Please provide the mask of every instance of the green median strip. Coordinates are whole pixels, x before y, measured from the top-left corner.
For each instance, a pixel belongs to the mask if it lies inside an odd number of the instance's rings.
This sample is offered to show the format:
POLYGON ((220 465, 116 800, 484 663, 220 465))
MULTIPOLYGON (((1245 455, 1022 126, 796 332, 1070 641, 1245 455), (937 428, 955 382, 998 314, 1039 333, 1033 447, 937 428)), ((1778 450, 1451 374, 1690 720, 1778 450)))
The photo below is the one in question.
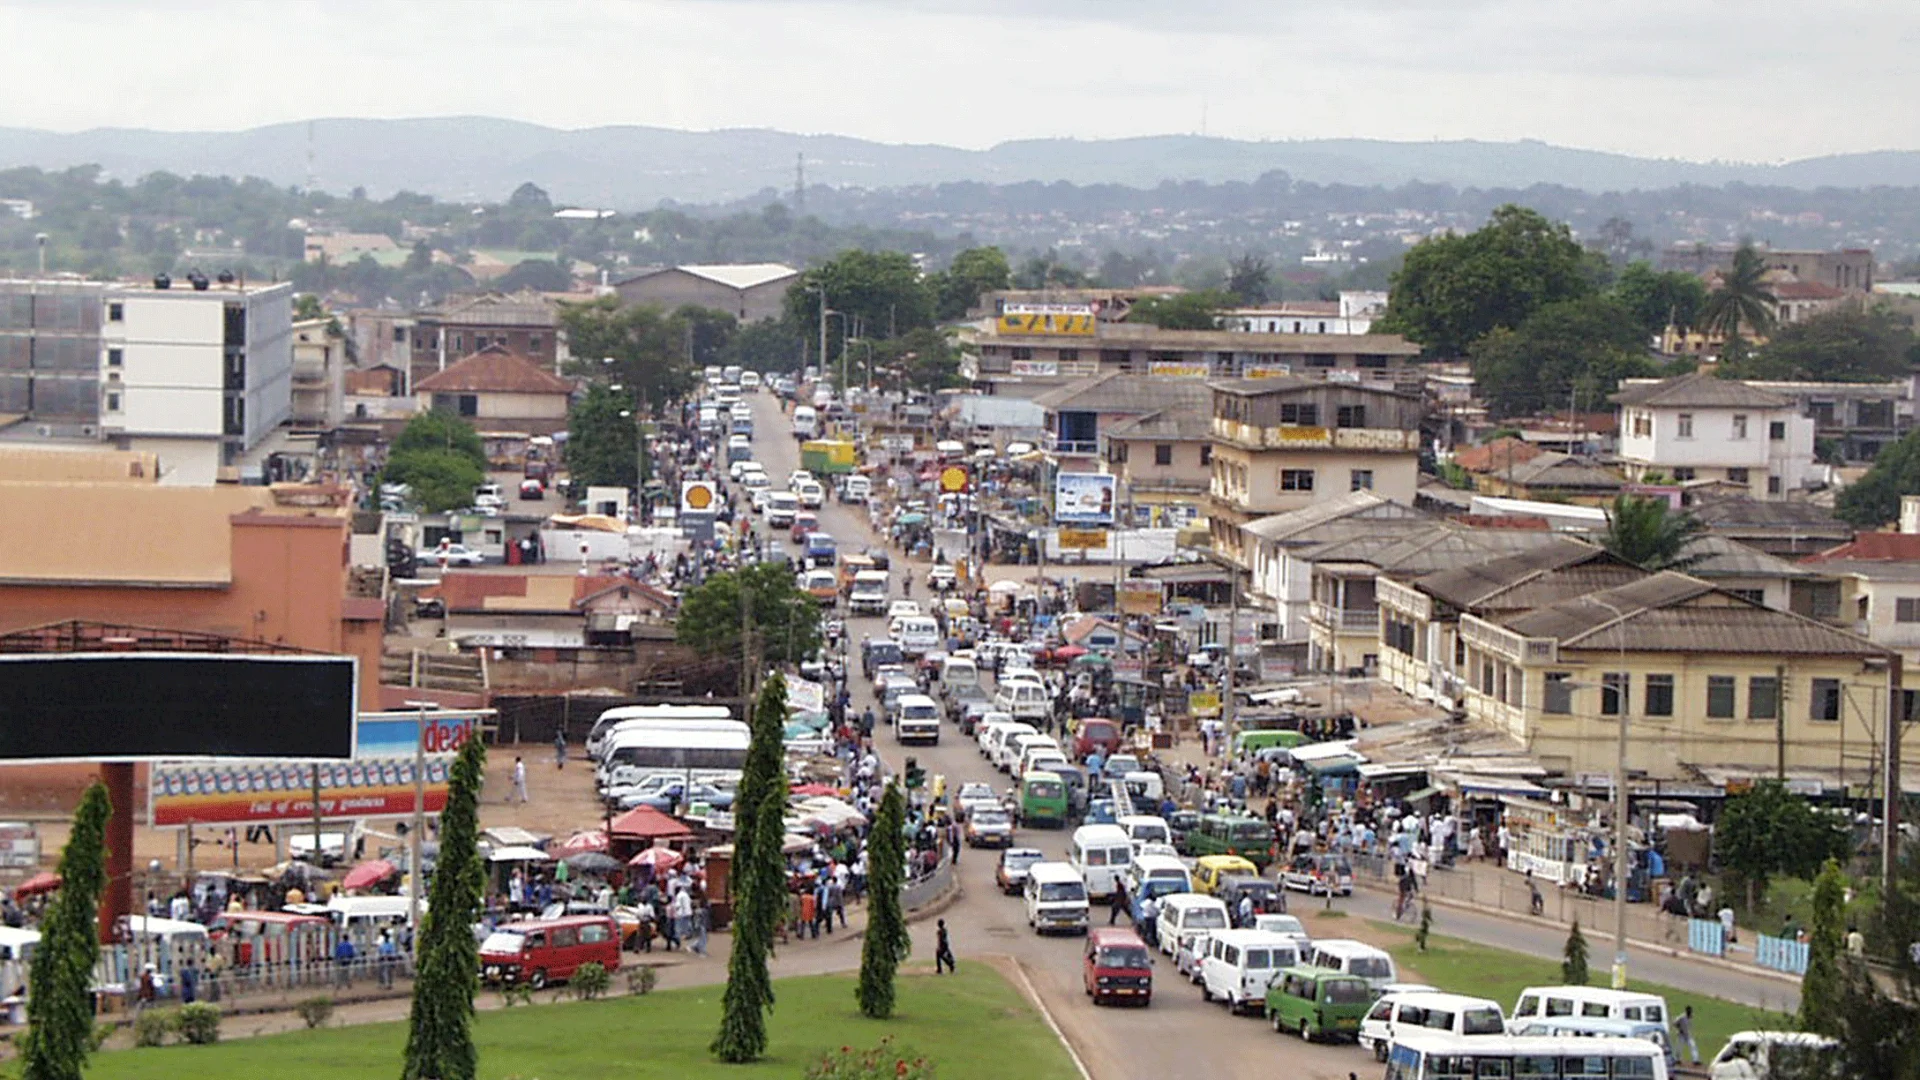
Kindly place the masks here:
MULTIPOLYGON (((843 1047, 870 1048, 886 1037, 934 1063, 942 1080, 1004 1078, 1010 1062, 1018 1062, 1022 1078, 1069 1080, 1078 1076, 1065 1050, 1021 994, 985 963, 962 961, 960 974, 935 977, 914 968, 899 980, 896 1016, 883 1024, 859 1016, 852 975, 787 978, 775 981, 776 1005, 769 1021, 769 1054, 754 1065, 722 1065, 706 1049, 719 1023, 722 986, 715 985, 580 1003, 545 1004, 480 1012, 473 1024, 482 1080, 698 1080, 704 1078, 798 1077, 823 1054, 843 1047)), ((90 1080, 163 1080, 191 1074, 196 1080, 251 1080, 274 1076, 324 1076, 332 1080, 389 1080, 398 1074, 406 1029, 398 1022, 223 1041, 215 1046, 178 1046, 97 1054, 86 1071, 90 1080)))

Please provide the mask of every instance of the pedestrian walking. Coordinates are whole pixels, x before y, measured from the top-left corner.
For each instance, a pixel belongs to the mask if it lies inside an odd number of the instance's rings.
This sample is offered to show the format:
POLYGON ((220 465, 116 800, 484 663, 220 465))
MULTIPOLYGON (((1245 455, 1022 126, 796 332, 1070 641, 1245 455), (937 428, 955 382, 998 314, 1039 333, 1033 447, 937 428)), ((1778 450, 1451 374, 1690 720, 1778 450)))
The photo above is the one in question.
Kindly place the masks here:
POLYGON ((376 949, 377 959, 377 976, 380 987, 384 989, 392 989, 394 982, 394 972, 398 958, 398 952, 390 930, 382 930, 376 949))
POLYGON ((193 960, 189 957, 180 971, 178 977, 180 999, 183 1005, 189 1005, 198 1001, 199 972, 193 960))
POLYGON ((335 987, 350 988, 352 967, 356 956, 356 951, 350 938, 343 934, 335 946, 333 954, 336 966, 335 979, 335 987))
POLYGON ((1140 935, 1150 948, 1157 945, 1157 918, 1160 906, 1156 898, 1148 895, 1141 903, 1140 935))
POLYGON ((513 802, 513 798, 516 794, 520 802, 524 804, 530 801, 528 794, 525 764, 521 757, 515 756, 512 775, 513 792, 508 799, 509 803, 513 802))
POLYGON ((711 916, 708 901, 702 896, 694 906, 692 920, 694 939, 692 945, 692 952, 705 958, 707 952, 711 916))
POLYGON ((1674 1030, 1676 1038, 1675 1057, 1677 1062, 1679 1048, 1685 1047, 1690 1056, 1691 1064, 1696 1066, 1702 1064, 1693 1031, 1693 1007, 1689 1004, 1674 1021, 1674 1030))
POLYGON ((554 743, 556 770, 563 770, 567 756, 567 743, 565 730, 562 726, 556 731, 554 743))
POLYGON ((683 887, 674 894, 671 909, 671 918, 674 928, 674 939, 679 942, 687 942, 693 937, 693 905, 689 891, 683 887))
POLYGON ((949 933, 944 918, 937 921, 936 974, 941 974, 943 964, 947 973, 957 973, 957 967, 950 943, 949 933))
POLYGON ((1110 896, 1109 926, 1115 925, 1119 916, 1128 906, 1125 886, 1123 881, 1116 881, 1115 889, 1110 896))

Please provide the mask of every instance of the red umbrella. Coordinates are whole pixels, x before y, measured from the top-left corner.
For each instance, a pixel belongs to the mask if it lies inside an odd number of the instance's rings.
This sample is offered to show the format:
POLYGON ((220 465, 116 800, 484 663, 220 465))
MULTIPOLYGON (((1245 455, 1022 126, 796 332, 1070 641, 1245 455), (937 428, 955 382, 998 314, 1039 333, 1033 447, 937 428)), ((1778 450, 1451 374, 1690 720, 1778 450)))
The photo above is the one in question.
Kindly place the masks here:
POLYGON ((686 858, 680 853, 669 848, 651 847, 641 851, 628 861, 628 865, 633 867, 650 866, 657 872, 667 872, 682 865, 686 858))
POLYGON ((1087 654, 1089 650, 1078 645, 1068 644, 1052 650, 1049 655, 1056 660, 1068 661, 1087 654))
POLYGON ((560 845, 559 849, 562 856, 591 852, 603 852, 608 849, 609 843, 606 833, 602 830, 589 830, 575 833, 560 845))
POLYGON ((693 830, 665 812, 643 804, 612 820, 610 838, 651 843, 658 839, 679 839, 693 837, 693 830))
POLYGON ((822 783, 808 783, 792 787, 789 791, 789 795, 806 797, 815 796, 837 796, 838 789, 822 783))
POLYGON ((60 888, 63 879, 57 874, 49 871, 39 873, 21 883, 14 891, 15 897, 26 897, 54 891, 60 888))
POLYGON ((391 877, 398 871, 392 863, 384 859, 377 859, 359 864, 350 870, 341 881, 340 887, 345 890, 353 890, 370 888, 391 877))

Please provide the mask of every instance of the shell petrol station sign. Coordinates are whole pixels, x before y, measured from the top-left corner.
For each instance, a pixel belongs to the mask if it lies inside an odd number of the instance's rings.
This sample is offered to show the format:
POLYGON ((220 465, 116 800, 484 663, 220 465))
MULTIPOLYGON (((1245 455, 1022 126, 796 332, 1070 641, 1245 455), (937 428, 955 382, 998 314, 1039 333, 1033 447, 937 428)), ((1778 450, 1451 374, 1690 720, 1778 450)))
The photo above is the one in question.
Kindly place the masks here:
POLYGON ((718 501, 718 494, 713 484, 703 479, 683 482, 680 509, 682 513, 704 514, 714 512, 718 501))
POLYGON ((938 478, 939 490, 944 494, 959 494, 968 490, 970 482, 969 471, 962 465, 947 465, 941 469, 938 478))

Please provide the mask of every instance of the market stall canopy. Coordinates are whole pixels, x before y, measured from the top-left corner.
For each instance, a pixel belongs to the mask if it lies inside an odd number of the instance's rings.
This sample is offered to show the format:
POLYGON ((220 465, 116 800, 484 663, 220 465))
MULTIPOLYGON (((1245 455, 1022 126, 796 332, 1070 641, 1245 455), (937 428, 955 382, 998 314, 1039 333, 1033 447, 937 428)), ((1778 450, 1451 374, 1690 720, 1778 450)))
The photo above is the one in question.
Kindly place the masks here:
POLYGON ((1010 595, 1030 591, 1031 587, 1010 579, 1004 579, 992 583, 988 588, 989 592, 996 595, 1010 595))
POLYGON ((341 880, 340 885, 342 889, 353 890, 370 888, 394 876, 397 872, 395 865, 384 859, 376 859, 354 866, 341 880))
POLYGON ((826 784, 818 783, 808 783, 795 786, 790 789, 790 794, 797 797, 824 796, 835 796, 838 789, 826 784))
POLYGON ((804 822, 817 822, 832 828, 851 826, 857 827, 867 824, 867 818, 851 805, 833 796, 813 796, 803 800, 794 807, 795 814, 804 822))
POLYGON ((620 519, 604 515, 568 515, 556 514, 549 517, 548 521, 557 528, 586 530, 625 534, 628 529, 627 524, 620 519))
POLYGON ((684 864, 685 856, 678 852, 668 848, 658 847, 649 847, 639 852, 629 860, 627 865, 634 867, 648 866, 659 872, 669 871, 684 864))
POLYGON ((14 889, 14 895, 18 898, 27 897, 55 891, 61 887, 62 879, 58 874, 51 872, 40 872, 27 879, 14 889))
POLYGON ((488 861, 496 863, 511 862, 544 862, 551 861, 551 857, 546 853, 536 848, 524 846, 509 846, 491 850, 487 856, 488 861))
POLYGON ((1544 799, 1549 795, 1548 789, 1519 778, 1473 774, 1464 774, 1449 778, 1463 796, 1491 797, 1505 795, 1529 798, 1544 799))
POLYGON ((623 814, 612 821, 609 831, 611 839, 652 841, 659 839, 674 839, 689 838, 694 834, 685 824, 661 810, 648 806, 640 806, 623 814))
POLYGON ((1293 761, 1316 775, 1336 775, 1356 772, 1359 765, 1366 763, 1366 757, 1353 750, 1351 741, 1341 740, 1301 746, 1290 751, 1293 761))
POLYGON ((600 851, 586 851, 570 855, 561 860, 572 870, 585 874, 603 874, 619 868, 621 864, 618 860, 600 851))
POLYGON ((564 855, 592 852, 604 852, 609 846, 608 836, 601 830, 589 830, 575 833, 559 846, 559 851, 564 855))
POLYGON ((488 842, 502 847, 511 846, 540 847, 548 837, 518 827, 510 826, 500 826, 484 830, 481 837, 488 842))

